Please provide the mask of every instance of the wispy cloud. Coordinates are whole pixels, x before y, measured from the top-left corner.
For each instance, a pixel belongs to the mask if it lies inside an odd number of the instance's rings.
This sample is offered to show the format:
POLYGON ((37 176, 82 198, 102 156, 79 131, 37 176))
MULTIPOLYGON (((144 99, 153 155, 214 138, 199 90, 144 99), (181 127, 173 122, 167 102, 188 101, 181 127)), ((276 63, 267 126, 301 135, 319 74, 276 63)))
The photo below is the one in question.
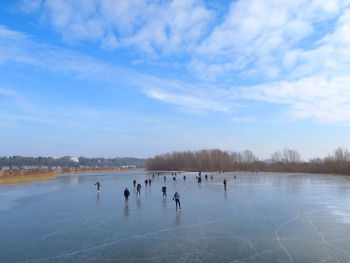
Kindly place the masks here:
POLYGON ((44 0, 33 3, 24 0, 22 6, 24 10, 33 12, 34 11, 38 12, 42 18, 52 25, 62 36, 65 41, 72 42, 86 40, 93 41, 100 44, 103 48, 114 49, 119 47, 132 46, 145 52, 153 53, 159 51, 163 53, 172 53, 175 51, 187 49, 197 43, 206 31, 207 27, 213 17, 212 11, 208 10, 201 1, 191 0, 158 1, 144 0, 121 0, 117 1, 107 0, 72 1, 66 0, 44 0))
POLYGON ((285 52, 296 47, 300 46, 300 41, 315 34, 322 22, 328 21, 328 23, 339 16, 349 4, 349 1, 327 1, 315 0, 293 1, 271 1, 249 0, 247 1, 238 1, 232 2, 229 11, 222 24, 213 29, 212 33, 198 46, 197 53, 189 67, 202 77, 212 76, 212 78, 226 74, 233 73, 245 74, 250 77, 260 78, 275 79, 284 75, 281 69, 281 58, 285 52))
POLYGON ((154 89, 146 89, 144 91, 146 95, 150 97, 163 102, 181 106, 181 110, 182 109, 189 112, 198 112, 210 110, 211 111, 230 112, 230 107, 217 102, 206 97, 199 97, 192 94, 174 94, 167 91, 154 89))

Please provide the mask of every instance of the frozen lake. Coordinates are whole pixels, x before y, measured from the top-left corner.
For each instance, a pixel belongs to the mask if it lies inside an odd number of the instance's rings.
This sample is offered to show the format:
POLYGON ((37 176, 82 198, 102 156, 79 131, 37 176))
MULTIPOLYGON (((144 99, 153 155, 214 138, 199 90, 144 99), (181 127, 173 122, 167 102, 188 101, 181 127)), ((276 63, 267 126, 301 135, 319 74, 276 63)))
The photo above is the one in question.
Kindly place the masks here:
POLYGON ((213 181, 204 179, 201 184, 197 184, 194 173, 186 173, 187 181, 182 180, 183 173, 177 175, 177 181, 173 182, 168 172, 167 177, 168 197, 163 201, 161 189, 164 183, 163 176, 155 176, 152 186, 145 187, 144 180, 153 174, 145 172, 129 172, 82 175, 68 175, 60 176, 51 181, 37 182, 25 185, 0 186, 0 262, 186 262, 350 262, 350 177, 307 174, 265 174, 235 173, 237 180, 227 173, 215 176, 213 181), (172 196, 176 190, 180 193, 183 210, 176 211, 172 196), (142 183, 141 198, 136 198, 132 182, 133 178, 142 183), (129 187, 131 195, 127 206, 124 201, 123 192, 125 187, 129 187), (98 180, 102 183, 101 192, 97 193, 94 184, 98 180), (225 176, 228 182, 228 189, 224 192, 222 181, 225 176))

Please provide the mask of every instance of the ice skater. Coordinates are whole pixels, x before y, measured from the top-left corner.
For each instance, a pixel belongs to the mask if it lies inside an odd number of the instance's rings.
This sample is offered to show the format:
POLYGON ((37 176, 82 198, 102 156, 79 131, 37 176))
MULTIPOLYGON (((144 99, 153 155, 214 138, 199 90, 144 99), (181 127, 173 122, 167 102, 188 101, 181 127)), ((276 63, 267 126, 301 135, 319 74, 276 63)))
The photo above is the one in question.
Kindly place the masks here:
POLYGON ((141 183, 137 184, 136 191, 137 189, 136 195, 139 195, 140 197, 141 184, 139 184, 141 183))
POLYGON ((130 195, 130 193, 128 189, 129 188, 125 188, 124 192, 125 202, 127 202, 130 195))
POLYGON ((100 192, 100 188, 101 184, 98 180, 94 185, 98 186, 97 187, 97 192, 100 192))
POLYGON ((134 189, 136 186, 136 180, 134 178, 133 183, 134 189))
POLYGON ((176 177, 173 177, 173 181, 176 181, 176 177))
POLYGON ((151 186, 152 180, 150 179, 148 180, 149 186, 151 186))
POLYGON ((184 174, 183 179, 185 182, 186 180, 186 176, 184 174))
POLYGON ((148 180, 147 179, 144 181, 146 186, 148 185, 148 180))
POLYGON ((166 176, 164 176, 164 183, 166 180, 166 176))
POLYGON ((208 180, 208 175, 206 173, 205 178, 205 180, 208 180))
POLYGON ((166 198, 166 195, 167 187, 164 185, 161 190, 163 194, 163 198, 166 198))
POLYGON ((227 182, 225 178, 223 181, 224 186, 224 190, 227 190, 227 182))
POLYGON ((173 198, 174 201, 175 199, 176 209, 177 211, 178 207, 180 208, 178 209, 182 209, 180 203, 180 194, 177 192, 175 192, 173 198))

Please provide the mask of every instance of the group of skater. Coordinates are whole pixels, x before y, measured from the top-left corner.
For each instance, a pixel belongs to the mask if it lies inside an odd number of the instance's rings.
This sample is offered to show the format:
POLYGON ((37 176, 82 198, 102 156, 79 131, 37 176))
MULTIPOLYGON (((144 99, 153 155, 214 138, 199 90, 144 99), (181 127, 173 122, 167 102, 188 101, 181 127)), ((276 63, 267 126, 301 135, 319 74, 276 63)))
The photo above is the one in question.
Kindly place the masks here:
MULTIPOLYGON (((181 207, 180 200, 180 196, 179 192, 175 192, 172 199, 173 200, 175 201, 176 210, 178 209, 182 209, 181 207)), ((136 190, 136 196, 140 196, 141 194, 141 184, 139 183, 134 179, 133 181, 133 185, 136 190)), ((129 188, 125 187, 124 192, 125 202, 128 202, 130 194, 129 188)), ((167 189, 166 185, 163 185, 161 189, 162 195, 164 200, 167 196, 167 189)), ((146 187, 151 186, 152 182, 152 179, 145 179, 144 183, 146 187)), ((202 183, 202 179, 201 172, 199 172, 198 177, 196 174, 196 179, 198 183, 202 183)), ((101 184, 98 180, 94 185, 96 185, 97 189, 98 194, 99 193, 101 188, 101 184)), ((227 189, 227 183, 226 178, 223 179, 224 188, 225 192, 227 189)), ((175 173, 170 173, 173 177, 173 181, 176 181, 177 174, 175 173)), ((206 181, 207 179, 208 181, 208 176, 207 174, 204 176, 206 181)), ((186 175, 184 175, 182 180, 186 181, 186 175)), ((210 175, 210 179, 213 180, 213 175, 210 175)), ((166 176, 164 176, 164 182, 166 182, 166 176)), ((153 173, 152 178, 156 177, 153 173)), ((236 179, 236 176, 234 176, 234 179, 236 179)), ((159 172, 158 175, 159 177, 159 172)))

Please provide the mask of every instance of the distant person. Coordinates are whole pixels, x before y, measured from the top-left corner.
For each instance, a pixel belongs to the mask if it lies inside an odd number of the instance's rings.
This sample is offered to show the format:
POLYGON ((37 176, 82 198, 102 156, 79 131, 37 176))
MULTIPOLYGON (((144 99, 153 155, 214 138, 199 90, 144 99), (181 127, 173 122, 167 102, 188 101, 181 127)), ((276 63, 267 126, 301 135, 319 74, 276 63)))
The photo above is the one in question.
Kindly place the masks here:
POLYGON ((164 174, 164 183, 166 180, 166 176, 164 174))
POLYGON ((97 192, 100 192, 100 188, 101 184, 98 180, 94 185, 98 186, 97 187, 97 192))
POLYGON ((224 190, 227 190, 227 182, 225 178, 223 181, 224 186, 224 190))
POLYGON ((199 172, 198 176, 199 174, 199 178, 201 176, 201 172, 199 172))
POLYGON ((206 173, 205 178, 205 180, 208 180, 208 175, 206 173))
POLYGON ((152 180, 150 179, 148 180, 149 186, 151 186, 152 180))
POLYGON ((173 181, 176 181, 176 177, 173 177, 173 181))
POLYGON ((186 176, 184 174, 183 179, 185 182, 186 180, 186 176))
POLYGON ((136 195, 140 195, 141 186, 140 182, 138 185, 137 183, 136 191, 137 189, 136 195))
POLYGON ((178 209, 181 209, 180 200, 180 194, 177 192, 175 192, 173 198, 174 201, 175 199, 176 209, 177 211, 178 207, 180 208, 178 209))
POLYGON ((136 184, 136 180, 133 180, 133 185, 135 189, 136 184))
POLYGON ((147 179, 144 181, 146 186, 148 185, 148 180, 147 179))
POLYGON ((166 195, 167 187, 164 185, 161 190, 163 194, 163 198, 167 196, 166 195))
POLYGON ((177 174, 175 171, 175 176, 176 178, 177 174))
POLYGON ((198 180, 198 183, 201 183, 202 182, 202 178, 199 176, 197 180, 198 180))
POLYGON ((156 177, 154 176, 156 175, 152 174, 152 178, 156 177))
POLYGON ((236 175, 234 175, 234 179, 236 179, 236 175))
POLYGON ((125 188, 124 193, 125 201, 128 201, 129 195, 130 197, 130 193, 128 189, 128 188, 125 188))
POLYGON ((211 180, 213 180, 213 175, 210 175, 211 180))

